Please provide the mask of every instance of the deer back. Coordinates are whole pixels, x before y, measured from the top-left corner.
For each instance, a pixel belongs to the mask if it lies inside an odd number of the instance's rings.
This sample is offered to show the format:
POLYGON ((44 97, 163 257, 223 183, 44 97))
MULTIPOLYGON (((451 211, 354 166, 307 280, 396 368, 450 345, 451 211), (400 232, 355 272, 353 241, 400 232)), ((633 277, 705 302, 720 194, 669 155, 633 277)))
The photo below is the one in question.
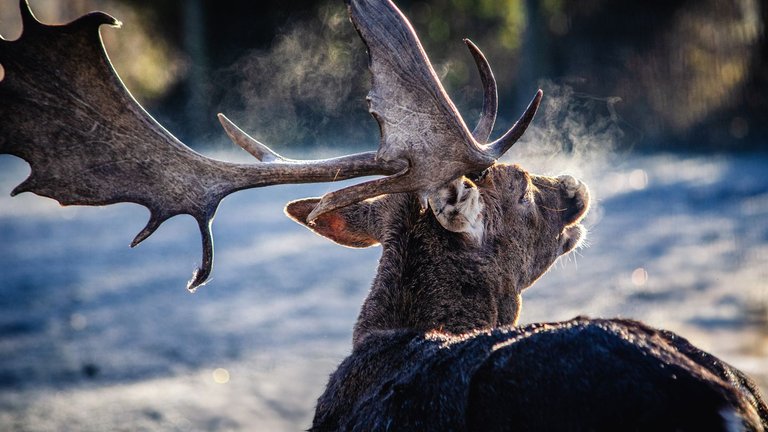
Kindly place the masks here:
POLYGON ((755 384, 731 366, 689 344, 686 340, 671 333, 656 330, 636 321, 588 319, 581 317, 564 322, 502 328, 458 337, 437 333, 424 334, 407 330, 376 332, 357 347, 332 376, 325 392, 319 399, 312 430, 396 430, 443 431, 454 430, 511 431, 515 430, 600 431, 630 430, 689 431, 762 430, 768 426, 768 413, 755 384))

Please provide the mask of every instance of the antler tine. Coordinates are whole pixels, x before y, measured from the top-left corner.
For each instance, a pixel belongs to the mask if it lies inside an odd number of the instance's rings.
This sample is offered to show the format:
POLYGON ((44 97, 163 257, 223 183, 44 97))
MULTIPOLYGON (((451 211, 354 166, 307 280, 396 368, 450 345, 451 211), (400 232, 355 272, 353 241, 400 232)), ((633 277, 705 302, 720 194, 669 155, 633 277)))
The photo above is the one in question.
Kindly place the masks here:
POLYGON ((231 140, 259 160, 262 164, 250 165, 245 166, 253 168, 262 167, 261 180, 248 187, 256 187, 282 183, 299 183, 342 180, 369 175, 393 175, 404 169, 407 164, 403 161, 390 161, 378 160, 374 151, 351 154, 327 159, 309 160, 299 160, 283 157, 264 144, 253 138, 225 116, 220 113, 218 117, 225 131, 231 140))
POLYGON ((243 131, 223 114, 219 112, 218 118, 222 126, 226 133, 232 141, 260 161, 264 162, 283 161, 287 160, 276 153, 267 146, 252 137, 243 131))
POLYGON ((487 143, 495 123, 498 109, 498 99, 497 84, 493 73, 489 63, 480 49, 469 39, 465 38, 464 41, 473 57, 476 63, 484 89, 483 105, 480 119, 472 133, 475 140, 479 143, 487 143))
MULTIPOLYGON (((413 177, 409 169, 406 169, 396 174, 386 177, 358 184, 332 192, 326 193, 307 217, 307 221, 310 223, 322 214, 380 195, 413 191, 413 177)), ((426 200, 421 199, 423 209, 426 205, 426 200)))
POLYGON ((29 4, 29 0, 20 0, 19 2, 22 25, 24 29, 28 29, 39 24, 39 22, 34 15, 29 4))
POLYGON ((483 146, 484 151, 489 155, 495 159, 499 158, 505 153, 518 141, 532 121, 540 105, 543 95, 543 91, 539 89, 525 111, 516 123, 500 138, 492 143, 483 146))

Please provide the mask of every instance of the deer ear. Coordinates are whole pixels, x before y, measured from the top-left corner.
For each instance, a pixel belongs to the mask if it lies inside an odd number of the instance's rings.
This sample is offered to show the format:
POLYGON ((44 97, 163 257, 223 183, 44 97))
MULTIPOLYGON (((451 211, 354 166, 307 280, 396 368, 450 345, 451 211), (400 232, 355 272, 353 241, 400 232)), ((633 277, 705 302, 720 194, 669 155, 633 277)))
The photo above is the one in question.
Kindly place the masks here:
POLYGON ((478 244, 482 242, 484 227, 483 213, 484 205, 477 186, 470 180, 465 177, 461 177, 445 185, 429 197, 429 203, 433 213, 440 224, 449 231, 466 234, 478 244))
POLYGON ((372 205, 367 200, 323 214, 316 218, 311 223, 307 223, 308 216, 320 201, 320 198, 307 198, 288 203, 284 212, 293 220, 307 227, 318 234, 344 246, 356 248, 363 248, 377 245, 379 242, 371 232, 370 226, 372 205))

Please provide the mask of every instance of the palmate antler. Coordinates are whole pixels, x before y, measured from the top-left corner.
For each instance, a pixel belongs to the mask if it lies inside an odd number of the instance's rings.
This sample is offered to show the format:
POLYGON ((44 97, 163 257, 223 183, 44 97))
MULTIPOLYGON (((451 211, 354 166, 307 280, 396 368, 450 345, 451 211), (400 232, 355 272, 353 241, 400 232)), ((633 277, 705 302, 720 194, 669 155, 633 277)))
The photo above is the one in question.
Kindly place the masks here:
MULTIPOLYGON (((425 209, 427 204, 427 197, 441 186, 465 174, 479 172, 490 166, 518 140, 532 120, 538 108, 543 93, 539 90, 518 122, 499 139, 489 144, 485 144, 486 132, 490 133, 493 123, 487 126, 481 124, 479 128, 484 136, 472 136, 456 108, 442 86, 411 25, 399 9, 389 0, 346 0, 352 22, 368 49, 372 86, 367 98, 370 112, 380 125, 381 139, 377 160, 384 161, 407 160, 410 169, 392 176, 356 185, 326 194, 308 217, 311 221, 322 213, 377 195, 402 192, 417 192, 425 209)), ((486 92, 486 102, 490 95, 486 92)))
MULTIPOLYGON (((0 62, 6 75, 0 83, 0 154, 10 154, 23 158, 31 165, 31 175, 13 191, 12 195, 28 191, 58 200, 62 205, 103 205, 132 201, 150 209, 150 220, 130 245, 135 246, 148 237, 166 220, 178 214, 188 214, 197 219, 203 242, 203 260, 187 287, 192 290, 204 283, 211 273, 213 258, 211 224, 220 201, 233 191, 276 184, 332 181, 370 175, 391 175, 395 178, 407 177, 413 169, 407 164, 419 158, 395 158, 385 160, 370 152, 323 160, 297 161, 283 158, 243 132, 221 114, 220 120, 230 138, 260 161, 253 164, 236 164, 211 159, 192 151, 162 127, 133 99, 114 71, 104 51, 98 29, 102 25, 120 26, 119 22, 104 13, 94 12, 63 26, 45 26, 34 17, 26 0, 20 0, 24 32, 17 41, 0 40, 0 62)), ((477 47, 467 42, 479 68, 485 89, 483 114, 474 135, 477 142, 486 142, 496 117, 496 86, 489 65, 477 47)), ((315 215, 343 206, 349 199, 328 202, 315 215)), ((356 194, 354 200, 360 200, 386 192, 366 189, 369 195, 356 194)), ((400 24, 410 29, 406 20, 400 24)))

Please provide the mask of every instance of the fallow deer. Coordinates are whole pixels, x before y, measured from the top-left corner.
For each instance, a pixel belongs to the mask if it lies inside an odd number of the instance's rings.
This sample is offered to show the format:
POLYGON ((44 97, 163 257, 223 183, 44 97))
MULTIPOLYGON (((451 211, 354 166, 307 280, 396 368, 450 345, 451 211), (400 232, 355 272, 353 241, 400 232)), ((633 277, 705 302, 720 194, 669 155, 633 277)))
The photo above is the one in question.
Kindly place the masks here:
POLYGON ((0 152, 19 156, 31 164, 31 175, 11 193, 29 191, 58 200, 61 204, 102 205, 125 201, 143 204, 151 210, 150 220, 131 245, 147 239, 163 221, 177 214, 191 214, 198 222, 203 240, 203 262, 188 286, 191 290, 205 282, 212 268, 213 246, 210 228, 219 201, 233 191, 272 184, 329 181, 375 174, 389 176, 313 198, 289 203, 285 211, 295 220, 338 243, 354 247, 383 245, 378 272, 354 329, 352 354, 339 366, 319 400, 312 430, 768 430, 768 410, 755 384, 742 373, 669 332, 654 330, 637 321, 577 318, 566 322, 515 327, 521 306, 520 293, 536 281, 561 256, 577 247, 585 232, 580 223, 589 207, 588 187, 570 176, 548 177, 529 174, 522 167, 494 162, 520 137, 532 119, 543 94, 539 91, 519 121, 500 138, 487 144, 497 114, 496 82, 482 53, 468 41, 486 89, 480 124, 471 133, 443 88, 406 17, 388 0, 347 0, 350 17, 369 51, 372 88, 368 97, 370 111, 379 124, 382 136, 379 151, 319 161, 294 161, 283 158, 219 116, 231 139, 261 161, 254 164, 235 164, 213 160, 191 151, 152 119, 125 90, 102 49, 98 27, 118 22, 104 13, 92 13, 61 27, 40 24, 21 0, 24 32, 18 41, 0 41, 0 61, 6 73, 0 87, 0 152))

